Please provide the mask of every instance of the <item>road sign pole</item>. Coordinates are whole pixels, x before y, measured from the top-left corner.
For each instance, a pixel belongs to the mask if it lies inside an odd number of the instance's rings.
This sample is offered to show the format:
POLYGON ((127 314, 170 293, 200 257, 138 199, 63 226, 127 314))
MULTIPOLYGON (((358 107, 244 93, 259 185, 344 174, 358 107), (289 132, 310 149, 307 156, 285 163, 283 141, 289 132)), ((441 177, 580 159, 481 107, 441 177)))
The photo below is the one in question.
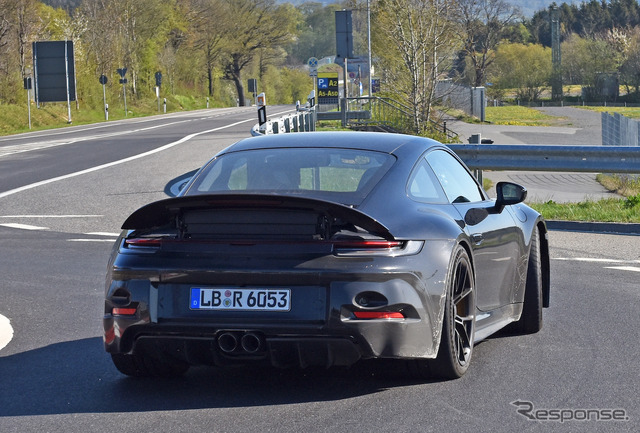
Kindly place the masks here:
POLYGON ((125 117, 127 117, 127 110, 126 93, 126 83, 123 83, 123 97, 124 103, 125 117))
POLYGON ((105 84, 102 85, 103 89, 103 102, 104 106, 105 120, 108 120, 108 112, 106 100, 106 91, 105 84))
POLYGON ((31 89, 27 88, 27 97, 28 115, 28 121, 29 129, 32 129, 31 117, 30 100, 30 90, 31 89))
POLYGON ((68 124, 72 123, 71 113, 70 100, 69 78, 69 74, 68 51, 68 46, 66 38, 65 41, 64 45, 65 49, 65 69, 67 98, 68 118, 68 124))
POLYGON ((347 62, 347 58, 345 56, 344 61, 344 68, 343 87, 342 112, 342 127, 346 127, 348 118, 347 119, 348 99, 347 101, 348 93, 347 81, 348 79, 348 72, 347 70, 348 66, 347 62))

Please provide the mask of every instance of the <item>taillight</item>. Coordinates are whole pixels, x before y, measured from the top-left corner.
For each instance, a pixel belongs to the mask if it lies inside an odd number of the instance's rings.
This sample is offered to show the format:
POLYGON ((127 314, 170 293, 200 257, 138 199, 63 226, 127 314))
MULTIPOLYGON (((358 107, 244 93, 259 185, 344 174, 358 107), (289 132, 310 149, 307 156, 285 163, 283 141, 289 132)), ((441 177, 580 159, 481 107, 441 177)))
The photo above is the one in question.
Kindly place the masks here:
POLYGON ((403 243, 399 241, 373 240, 359 240, 355 241, 337 241, 333 243, 337 249, 372 249, 376 250, 381 249, 388 249, 401 247, 403 243))
POLYGON ((115 307, 112 309, 112 313, 115 317, 115 315, 135 315, 137 310, 136 308, 126 307, 115 307))
POLYGON ((381 311, 355 311, 353 313, 356 319, 404 319, 405 317, 401 312, 381 311))
POLYGON ((335 255, 343 256, 358 256, 363 255, 368 256, 372 255, 395 256, 404 256, 417 254, 421 251, 424 241, 399 241, 377 240, 350 240, 348 241, 333 241, 335 255))
POLYGON ((159 248, 162 243, 162 238, 129 238, 124 241, 126 247, 135 248, 159 248))

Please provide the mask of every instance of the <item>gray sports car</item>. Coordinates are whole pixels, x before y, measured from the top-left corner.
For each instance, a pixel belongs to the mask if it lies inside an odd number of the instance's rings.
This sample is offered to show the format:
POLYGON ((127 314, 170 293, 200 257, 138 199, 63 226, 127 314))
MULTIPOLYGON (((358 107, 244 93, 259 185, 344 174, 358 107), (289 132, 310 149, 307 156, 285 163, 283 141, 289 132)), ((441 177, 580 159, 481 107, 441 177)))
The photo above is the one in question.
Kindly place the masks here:
POLYGON ((474 344, 508 325, 513 333, 535 333, 542 327, 542 308, 549 305, 549 257, 546 224, 538 213, 522 203, 526 196, 526 188, 512 183, 497 183, 495 200, 489 198, 459 158, 445 146, 430 139, 404 135, 357 132, 314 132, 276 135, 243 139, 216 155, 193 176, 178 197, 152 203, 134 212, 124 223, 108 265, 104 318, 104 344, 119 371, 130 376, 168 376, 182 374, 192 365, 217 365, 259 362, 280 366, 349 366, 362 359, 395 358, 417 377, 458 378, 466 372, 471 360, 474 344))

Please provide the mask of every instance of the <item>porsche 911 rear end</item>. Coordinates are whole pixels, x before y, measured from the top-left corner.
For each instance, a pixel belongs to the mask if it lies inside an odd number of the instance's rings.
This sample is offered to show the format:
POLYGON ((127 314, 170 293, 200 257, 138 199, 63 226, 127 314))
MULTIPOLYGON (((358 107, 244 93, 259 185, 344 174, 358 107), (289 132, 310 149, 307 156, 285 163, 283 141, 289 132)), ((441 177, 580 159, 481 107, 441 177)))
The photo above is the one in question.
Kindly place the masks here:
POLYGON ((447 251, 446 246, 431 245, 427 250, 421 240, 396 240, 381 223, 352 208, 321 200, 296 197, 216 194, 174 198, 151 204, 134 213, 124 225, 127 229, 120 238, 109 263, 104 314, 104 343, 121 372, 131 375, 169 375, 184 372, 189 365, 225 365, 244 362, 265 362, 280 367, 350 365, 362 358, 383 357, 403 358, 436 356, 438 334, 431 324, 436 322, 443 281, 426 281, 425 276, 447 266, 448 255, 432 255, 431 251, 447 251))

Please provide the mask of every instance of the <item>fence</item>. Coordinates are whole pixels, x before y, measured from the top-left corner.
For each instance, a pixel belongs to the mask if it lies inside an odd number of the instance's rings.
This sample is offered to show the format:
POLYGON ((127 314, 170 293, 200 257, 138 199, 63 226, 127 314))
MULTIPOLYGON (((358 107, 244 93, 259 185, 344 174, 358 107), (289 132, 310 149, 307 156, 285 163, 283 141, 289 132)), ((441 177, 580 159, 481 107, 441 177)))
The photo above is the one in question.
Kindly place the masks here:
POLYGON ((485 87, 472 87, 455 83, 451 80, 442 80, 437 82, 436 87, 436 94, 437 98, 442 100, 444 104, 446 104, 463 111, 470 116, 478 117, 481 121, 485 121, 486 95, 485 87))
POLYGON ((602 146, 613 146, 617 145, 628 146, 640 146, 640 123, 636 120, 626 117, 618 113, 612 114, 601 112, 602 136, 602 146))

